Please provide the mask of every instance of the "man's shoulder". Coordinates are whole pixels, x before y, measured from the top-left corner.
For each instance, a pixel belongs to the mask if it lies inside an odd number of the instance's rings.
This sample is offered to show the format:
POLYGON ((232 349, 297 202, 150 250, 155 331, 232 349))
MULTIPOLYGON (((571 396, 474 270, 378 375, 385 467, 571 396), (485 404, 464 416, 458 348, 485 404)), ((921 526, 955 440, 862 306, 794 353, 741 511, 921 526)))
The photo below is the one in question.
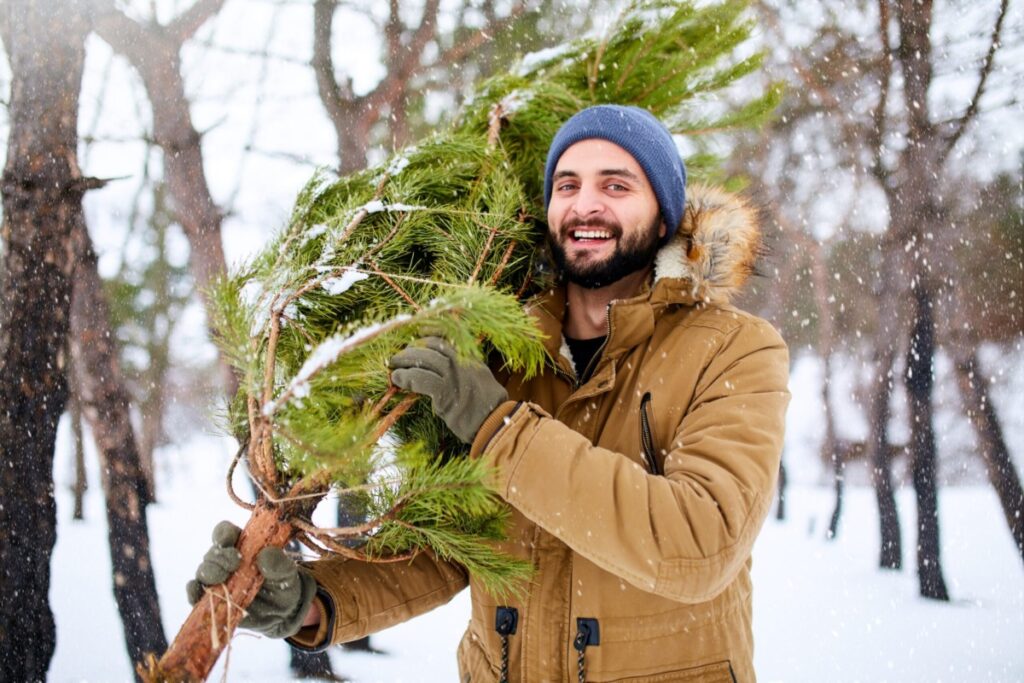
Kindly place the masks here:
POLYGON ((725 335, 744 330, 748 328, 752 331, 771 332, 778 334, 774 327, 768 321, 749 312, 738 308, 730 304, 722 303, 720 304, 700 304, 693 307, 683 319, 677 322, 683 327, 689 327, 709 329, 725 335))

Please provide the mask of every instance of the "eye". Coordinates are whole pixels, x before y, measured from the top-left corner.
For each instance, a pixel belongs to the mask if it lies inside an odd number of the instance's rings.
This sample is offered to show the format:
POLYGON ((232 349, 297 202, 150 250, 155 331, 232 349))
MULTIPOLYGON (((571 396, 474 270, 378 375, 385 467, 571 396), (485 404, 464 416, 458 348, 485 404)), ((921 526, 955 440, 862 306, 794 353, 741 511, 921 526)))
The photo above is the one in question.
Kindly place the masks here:
POLYGON ((613 182, 606 185, 606 189, 615 192, 624 192, 628 190, 628 187, 620 183, 613 182))
POLYGON ((578 185, 573 181, 562 181, 556 185, 555 190, 561 192, 568 191, 572 191, 576 189, 578 185))

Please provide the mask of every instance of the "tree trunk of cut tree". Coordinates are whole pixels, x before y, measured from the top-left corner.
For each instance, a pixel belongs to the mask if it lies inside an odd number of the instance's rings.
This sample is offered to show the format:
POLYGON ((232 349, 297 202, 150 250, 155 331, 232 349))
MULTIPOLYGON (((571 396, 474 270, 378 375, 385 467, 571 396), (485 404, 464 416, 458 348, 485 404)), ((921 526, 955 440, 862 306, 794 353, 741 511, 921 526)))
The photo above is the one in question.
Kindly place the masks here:
POLYGON ((1024 561, 1024 489, 1012 459, 994 406, 989 395, 987 380, 981 376, 976 351, 961 346, 955 362, 955 368, 959 387, 965 409, 977 436, 980 454, 984 460, 989 480, 997 494, 1012 537, 1020 555, 1024 561))
POLYGON ((192 610, 168 649, 158 661, 152 660, 145 671, 141 671, 143 680, 151 683, 206 680, 221 653, 228 644, 242 617, 242 609, 251 603, 263 582, 263 578, 256 565, 256 557, 259 551, 268 546, 284 547, 293 536, 294 530, 289 523, 280 519, 276 510, 260 505, 255 509, 245 527, 236 546, 241 554, 240 566, 225 583, 210 588, 192 610))
POLYGON ((75 231, 77 263, 72 301, 72 351, 83 410, 89 422, 100 459, 101 478, 106 502, 109 546, 113 571, 113 590, 123 626, 128 655, 133 663, 141 662, 146 654, 163 652, 166 647, 150 554, 145 503, 149 497, 130 418, 130 397, 122 377, 116 338, 110 327, 110 313, 97 269, 97 260, 83 221, 75 231))
POLYGON ((56 13, 52 3, 39 0, 7 0, 0 7, 0 33, 11 70, 8 147, 0 189, 3 196, 3 261, 0 291, 0 496, 0 566, 4 572, 0 605, 0 681, 44 681, 55 647, 55 625, 48 601, 51 553, 57 537, 53 464, 57 426, 67 400, 67 350, 73 263, 71 243, 73 225, 82 212, 82 198, 89 185, 77 165, 78 102, 88 24, 77 2, 64 3, 56 13))
POLYGON ((917 564, 920 596, 948 602, 949 596, 941 565, 936 474, 936 447, 933 423, 932 397, 934 381, 935 328, 933 314, 933 296, 926 283, 919 280, 915 289, 915 322, 907 352, 906 384, 910 401, 912 471, 917 504, 917 564))

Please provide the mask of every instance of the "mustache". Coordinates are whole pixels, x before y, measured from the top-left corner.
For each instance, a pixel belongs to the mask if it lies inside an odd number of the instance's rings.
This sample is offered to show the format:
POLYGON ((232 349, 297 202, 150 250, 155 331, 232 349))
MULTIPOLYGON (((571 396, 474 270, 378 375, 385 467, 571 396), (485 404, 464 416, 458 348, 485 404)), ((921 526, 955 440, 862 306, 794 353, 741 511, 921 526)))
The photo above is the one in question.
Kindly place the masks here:
POLYGON ((599 217, 586 218, 577 217, 566 220, 560 227, 559 236, 563 240, 569 237, 569 232, 582 227, 591 228, 600 228, 609 231, 613 238, 619 238, 622 234, 622 229, 620 224, 614 221, 599 217))

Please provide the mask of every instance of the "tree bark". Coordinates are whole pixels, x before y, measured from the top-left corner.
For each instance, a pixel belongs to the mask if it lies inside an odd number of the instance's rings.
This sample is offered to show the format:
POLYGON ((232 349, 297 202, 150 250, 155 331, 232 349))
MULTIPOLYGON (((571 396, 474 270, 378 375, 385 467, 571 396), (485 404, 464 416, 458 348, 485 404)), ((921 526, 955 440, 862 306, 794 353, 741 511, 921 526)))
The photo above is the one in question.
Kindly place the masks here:
POLYGON ((941 564, 936 473, 936 447, 933 422, 932 396, 934 380, 935 331, 932 294, 924 283, 919 281, 915 290, 915 322, 907 353, 906 382, 911 408, 911 449, 913 480, 917 504, 918 537, 917 548, 917 565, 920 596, 948 602, 949 596, 941 564))
MULTIPOLYGON (((209 304, 206 291, 227 270, 221 235, 222 214, 212 196, 204 169, 200 135, 193 124, 180 67, 180 53, 183 42, 223 5, 224 0, 201 0, 168 26, 138 24, 105 0, 101 0, 97 11, 96 31, 114 50, 128 59, 142 79, 153 113, 153 135, 163 154, 164 177, 174 208, 174 214, 189 241, 191 251, 190 262, 192 273, 205 304, 209 304)), ((237 392, 238 380, 221 354, 220 363, 227 396, 232 398, 237 392)))
POLYGON ((958 383, 964 406, 978 439, 980 453, 985 462, 988 478, 996 492, 1011 534, 1019 553, 1024 562, 1024 489, 1008 449, 996 411, 989 394, 987 381, 981 376, 976 351, 972 348, 960 346, 955 366, 958 383))
POLYGON ((2 238, 4 242, 0 289, 0 470, 0 565, 3 569, 0 596, 0 681, 44 681, 55 647, 55 625, 49 605, 50 560, 56 537, 56 517, 52 471, 57 426, 67 400, 67 348, 73 263, 71 247, 72 228, 82 212, 82 198, 90 183, 81 176, 77 161, 77 116, 88 24, 77 2, 64 3, 59 12, 43 0, 9 0, 0 7, 0 29, 12 72, 7 155, 0 188, 3 206, 2 238))
POLYGON ((82 414, 78 391, 74 378, 74 366, 72 361, 72 367, 69 377, 70 392, 67 410, 73 437, 73 464, 75 475, 75 481, 71 488, 73 499, 73 520, 84 520, 84 496, 88 486, 84 452, 84 437, 82 425, 82 414))
POLYGON ((894 382, 894 369, 897 347, 907 334, 902 309, 902 292, 906 291, 906 267, 897 225, 891 227, 882 244, 882 262, 874 293, 878 304, 878 321, 874 346, 875 374, 869 402, 869 425, 868 454, 879 513, 880 546, 879 567, 885 569, 902 569, 902 538, 892 476, 892 451, 889 438, 889 423, 891 415, 891 398, 894 382))
POLYGON ((130 397, 121 372, 116 337, 110 327, 110 313, 97 269, 97 260, 83 221, 75 230, 77 264, 73 291, 71 320, 73 364, 85 416, 89 422, 99 455, 102 486, 105 494, 109 544, 113 573, 113 591, 123 626, 128 655, 133 662, 140 662, 146 654, 162 652, 166 647, 149 549, 149 540, 145 506, 149 496, 130 418, 130 397))

